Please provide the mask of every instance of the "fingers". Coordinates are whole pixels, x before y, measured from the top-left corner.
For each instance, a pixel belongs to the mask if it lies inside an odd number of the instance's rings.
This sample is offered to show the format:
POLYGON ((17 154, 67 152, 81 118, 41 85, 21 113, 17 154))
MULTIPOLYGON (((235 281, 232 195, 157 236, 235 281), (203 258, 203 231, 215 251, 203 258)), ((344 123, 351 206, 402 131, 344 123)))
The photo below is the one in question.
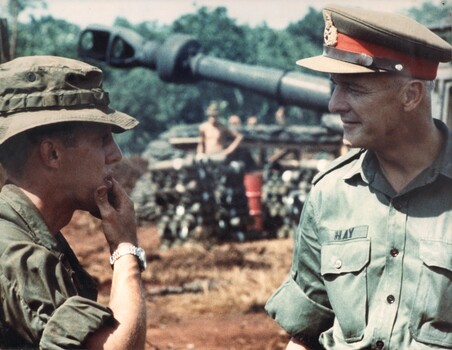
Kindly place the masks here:
POLYGON ((99 209, 101 216, 107 211, 111 208, 111 206, 108 200, 108 190, 107 186, 103 185, 97 188, 94 196, 96 204, 99 209))
POLYGON ((117 209, 129 199, 129 198, 126 192, 116 179, 112 179, 112 184, 113 182, 112 188, 110 189, 112 197, 114 198, 115 208, 117 208, 117 209))
POLYGON ((107 185, 103 185, 97 188, 94 195, 96 204, 99 209, 100 217, 102 221, 102 227, 111 251, 115 250, 118 245, 122 242, 128 242, 136 245, 136 227, 133 203, 128 196, 126 192, 116 180, 113 180, 111 187, 107 185), (114 199, 109 199, 110 195, 114 199))
POLYGON ((112 183, 110 186, 106 185, 99 186, 95 193, 95 197, 96 205, 98 206, 100 213, 103 218, 106 218, 106 215, 112 215, 115 213, 120 216, 134 216, 134 206, 132 201, 123 187, 119 183, 116 179, 112 179, 112 183))

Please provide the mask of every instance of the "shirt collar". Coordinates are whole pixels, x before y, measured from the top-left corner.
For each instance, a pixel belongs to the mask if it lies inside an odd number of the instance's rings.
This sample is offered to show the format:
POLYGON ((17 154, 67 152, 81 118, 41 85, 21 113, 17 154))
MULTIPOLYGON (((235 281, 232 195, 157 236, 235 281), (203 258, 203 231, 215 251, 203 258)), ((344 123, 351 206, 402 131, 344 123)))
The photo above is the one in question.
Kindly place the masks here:
POLYGON ((353 164, 343 177, 343 180, 350 180, 356 176, 359 176, 364 182, 368 183, 372 182, 375 174, 374 167, 370 161, 369 163, 369 159, 368 155, 369 151, 367 150, 362 152, 356 162, 353 163, 353 164), (365 171, 368 169, 373 171, 365 171))
POLYGON ((435 160, 434 166, 438 172, 452 179, 452 130, 447 127, 442 121, 438 120, 434 120, 435 124, 445 137, 445 145, 440 155, 436 161, 435 160))
POLYGON ((50 232, 39 211, 27 196, 16 186, 12 184, 7 184, 2 187, 1 194, 1 198, 11 206, 14 211, 18 214, 28 229, 31 237, 35 242, 46 247, 47 248, 53 250, 57 250, 58 244, 54 236, 50 232))

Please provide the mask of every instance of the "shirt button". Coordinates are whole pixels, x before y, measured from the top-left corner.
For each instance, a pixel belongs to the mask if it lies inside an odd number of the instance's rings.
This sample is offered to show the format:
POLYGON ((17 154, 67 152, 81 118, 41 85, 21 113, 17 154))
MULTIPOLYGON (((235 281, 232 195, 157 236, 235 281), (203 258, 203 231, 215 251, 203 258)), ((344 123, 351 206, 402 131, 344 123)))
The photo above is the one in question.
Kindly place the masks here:
POLYGON ((376 346, 378 349, 382 349, 384 346, 384 342, 380 340, 376 342, 376 346))
POLYGON ((400 210, 402 208, 403 204, 401 200, 394 199, 392 203, 394 208, 397 210, 400 210))
POLYGON ((390 305, 391 304, 395 302, 395 297, 393 295, 389 295, 388 297, 387 295, 387 301, 390 305))
POLYGON ((336 269, 340 269, 342 266, 342 261, 338 259, 338 260, 335 261, 334 266, 336 269))
POLYGON ((399 250, 395 248, 392 248, 390 251, 390 253, 392 257, 397 257, 399 253, 399 250))

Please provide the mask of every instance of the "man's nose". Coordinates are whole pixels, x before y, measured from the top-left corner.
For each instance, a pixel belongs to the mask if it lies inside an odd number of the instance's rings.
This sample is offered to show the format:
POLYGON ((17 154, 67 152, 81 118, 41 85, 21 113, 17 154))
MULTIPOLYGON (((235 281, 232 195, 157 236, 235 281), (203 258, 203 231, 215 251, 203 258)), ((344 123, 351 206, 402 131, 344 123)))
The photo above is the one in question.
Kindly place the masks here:
POLYGON ((106 163, 108 164, 112 164, 118 162, 122 159, 122 153, 119 147, 115 141, 113 139, 107 151, 106 158, 106 163))
POLYGON ((346 101, 344 94, 339 86, 336 86, 333 92, 328 105, 328 108, 331 113, 341 113, 346 112, 349 110, 349 106, 346 101))

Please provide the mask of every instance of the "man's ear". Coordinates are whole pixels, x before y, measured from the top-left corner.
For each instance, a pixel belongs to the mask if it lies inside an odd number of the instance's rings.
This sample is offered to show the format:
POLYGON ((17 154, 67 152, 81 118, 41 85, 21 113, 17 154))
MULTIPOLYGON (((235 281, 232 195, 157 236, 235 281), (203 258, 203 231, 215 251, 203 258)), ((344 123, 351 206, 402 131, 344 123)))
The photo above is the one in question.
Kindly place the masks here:
POLYGON ((39 150, 41 159, 43 163, 47 166, 55 169, 60 167, 60 152, 61 148, 58 142, 54 140, 50 139, 44 139, 40 144, 39 150))
POLYGON ((410 80, 405 87, 403 98, 403 105, 404 111, 409 112, 416 108, 421 102, 425 96, 425 92, 426 86, 422 81, 416 80, 410 80))

